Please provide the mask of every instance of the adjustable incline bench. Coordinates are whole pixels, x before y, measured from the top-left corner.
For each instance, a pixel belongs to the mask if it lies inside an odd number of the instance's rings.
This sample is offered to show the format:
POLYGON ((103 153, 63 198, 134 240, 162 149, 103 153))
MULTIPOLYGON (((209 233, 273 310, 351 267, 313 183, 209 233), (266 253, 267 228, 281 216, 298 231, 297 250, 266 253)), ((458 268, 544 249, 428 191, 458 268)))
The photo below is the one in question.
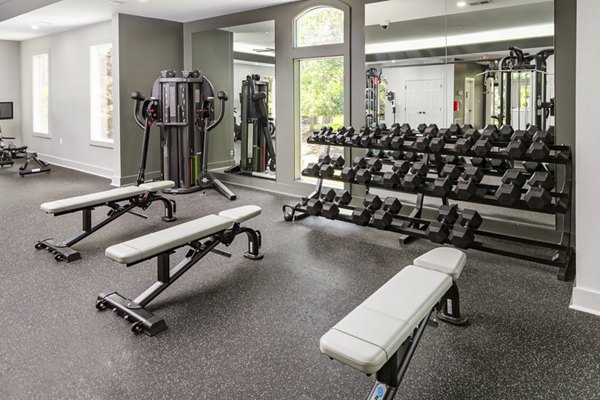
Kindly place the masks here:
POLYGON ((162 218, 163 221, 170 222, 175 221, 176 204, 173 200, 167 199, 157 194, 158 191, 175 186, 173 181, 160 181, 155 182, 142 183, 136 186, 122 187, 106 191, 59 200, 42 204, 40 208, 47 213, 57 216, 80 211, 82 212, 82 230, 76 233, 72 238, 59 242, 51 238, 40 241, 35 245, 36 249, 46 249, 55 255, 55 260, 69 262, 81 259, 81 254, 70 247, 126 213, 130 213, 143 218, 148 218, 131 210, 139 206, 144 211, 155 201, 161 201, 165 208, 165 214, 162 218), (95 207, 105 206, 110 209, 105 219, 92 226, 92 212, 95 207))
POLYGON ((128 299, 115 292, 107 295, 99 294, 96 304, 97 310, 111 309, 118 315, 132 323, 131 330, 135 333, 143 332, 149 336, 153 336, 168 328, 164 320, 143 308, 207 254, 211 251, 228 257, 232 255, 214 248, 219 244, 230 245, 238 234, 245 233, 248 238, 248 251, 244 254, 248 259, 258 260, 264 258, 260 252, 261 240, 260 232, 247 227, 240 227, 241 223, 261 214, 261 207, 249 205, 223 211, 216 215, 210 215, 109 247, 106 251, 106 256, 128 267, 156 257, 158 274, 157 281, 133 300, 128 299), (175 266, 170 269, 170 254, 184 246, 188 247, 184 259, 175 266))
POLYGON ((328 356, 367 374, 376 374, 376 381, 366 400, 390 400, 394 398, 434 308, 440 320, 457 325, 464 325, 468 320, 460 315, 458 288, 455 281, 460 275, 466 260, 465 254, 459 250, 447 247, 439 247, 413 260, 413 264, 403 269, 339 322, 320 339, 320 351, 328 356))

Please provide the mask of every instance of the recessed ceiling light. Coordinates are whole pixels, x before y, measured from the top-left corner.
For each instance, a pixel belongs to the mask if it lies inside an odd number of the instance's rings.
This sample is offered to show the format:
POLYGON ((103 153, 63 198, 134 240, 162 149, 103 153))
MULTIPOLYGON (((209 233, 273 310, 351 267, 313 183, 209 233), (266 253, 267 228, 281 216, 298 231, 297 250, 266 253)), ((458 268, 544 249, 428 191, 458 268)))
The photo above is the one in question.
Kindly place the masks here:
POLYGON ((37 30, 38 28, 39 30, 39 26, 35 24, 33 24, 32 26, 31 24, 31 29, 37 30))
POLYGON ((457 7, 461 8, 466 6, 468 4, 464 1, 460 1, 458 2, 457 3, 457 7))

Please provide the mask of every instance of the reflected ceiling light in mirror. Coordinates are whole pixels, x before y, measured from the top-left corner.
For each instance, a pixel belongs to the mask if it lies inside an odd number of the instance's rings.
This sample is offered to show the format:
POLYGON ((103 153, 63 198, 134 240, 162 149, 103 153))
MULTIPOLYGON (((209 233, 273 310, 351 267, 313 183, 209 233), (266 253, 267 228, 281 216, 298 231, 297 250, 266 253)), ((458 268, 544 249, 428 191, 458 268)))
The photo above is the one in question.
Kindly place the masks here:
POLYGON ((539 25, 502 29, 465 34, 435 37, 420 39, 371 44, 365 45, 365 50, 367 54, 372 54, 414 50, 436 48, 442 48, 448 46, 454 46, 493 42, 514 40, 519 39, 554 36, 554 24, 539 25))
POLYGON ((468 4, 464 1, 460 1, 458 2, 457 3, 457 7, 461 8, 466 6, 468 4))

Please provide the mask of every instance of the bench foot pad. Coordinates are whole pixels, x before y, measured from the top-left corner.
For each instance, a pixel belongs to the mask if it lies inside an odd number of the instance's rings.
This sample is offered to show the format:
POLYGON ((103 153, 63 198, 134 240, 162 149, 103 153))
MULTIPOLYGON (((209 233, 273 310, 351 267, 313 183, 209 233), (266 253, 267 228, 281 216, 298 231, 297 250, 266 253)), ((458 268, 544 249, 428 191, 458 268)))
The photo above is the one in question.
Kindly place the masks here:
POLYGON ((249 252, 247 252, 244 254, 244 258, 245 257, 252 260, 259 260, 263 259, 264 255, 262 253, 256 254, 256 255, 249 252))
POLYGON ((82 258, 79 252, 61 244, 56 242, 54 239, 46 239, 38 242, 35 246, 36 249, 45 249, 51 253, 55 255, 55 261, 63 261, 68 263, 79 260, 82 258))
POLYGON ((156 316, 139 305, 115 292, 107 295, 101 294, 97 297, 96 308, 99 310, 111 309, 119 316, 132 323, 131 330, 135 333, 144 333, 149 336, 153 336, 167 329, 166 323, 164 319, 156 316))
POLYGON ((450 324, 458 326, 463 326, 469 324, 469 320, 465 315, 461 315, 458 317, 454 317, 450 315, 443 313, 443 311, 438 311, 436 314, 437 319, 450 324))

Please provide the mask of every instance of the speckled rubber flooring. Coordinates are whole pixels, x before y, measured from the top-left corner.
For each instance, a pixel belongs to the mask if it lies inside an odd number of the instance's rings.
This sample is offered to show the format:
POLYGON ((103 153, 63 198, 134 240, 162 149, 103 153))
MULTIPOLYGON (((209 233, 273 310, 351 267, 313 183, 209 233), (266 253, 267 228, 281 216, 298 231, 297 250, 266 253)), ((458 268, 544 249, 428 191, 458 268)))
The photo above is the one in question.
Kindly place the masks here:
MULTIPOLYGON (((263 231, 263 261, 244 259, 245 237, 239 237, 230 249, 235 255, 229 259, 211 253, 147 307, 166 319, 169 329, 155 337, 131 334, 127 323, 109 312, 97 312, 93 304, 99 292, 116 291, 128 297, 135 296, 151 284, 156 275, 154 262, 146 262, 128 269, 103 257, 106 246, 170 226, 160 220, 161 203, 150 206, 147 220, 128 214, 74 247, 83 253, 83 260, 67 264, 55 262, 49 253, 33 249, 36 240, 51 237, 64 239, 80 227, 80 214, 53 217, 38 210, 42 202, 109 189, 108 180, 56 167, 51 174, 19 178, 15 168, 0 170, 0 254, 2 277, 0 284, 0 399, 218 399, 364 399, 373 379, 320 354, 318 344, 321 335, 415 257, 434 247, 425 240, 400 248, 394 234, 313 218, 293 223, 282 221, 281 206, 298 200, 233 186, 239 199, 231 204, 215 192, 177 197, 179 223, 239 205, 258 204, 264 212, 248 224, 263 231)), ((442 324, 437 329, 427 328, 397 398, 405 400, 442 399, 600 399, 600 318, 567 309, 573 284, 557 281, 555 268, 473 251, 459 281, 463 309, 472 322, 466 329, 442 324)))

